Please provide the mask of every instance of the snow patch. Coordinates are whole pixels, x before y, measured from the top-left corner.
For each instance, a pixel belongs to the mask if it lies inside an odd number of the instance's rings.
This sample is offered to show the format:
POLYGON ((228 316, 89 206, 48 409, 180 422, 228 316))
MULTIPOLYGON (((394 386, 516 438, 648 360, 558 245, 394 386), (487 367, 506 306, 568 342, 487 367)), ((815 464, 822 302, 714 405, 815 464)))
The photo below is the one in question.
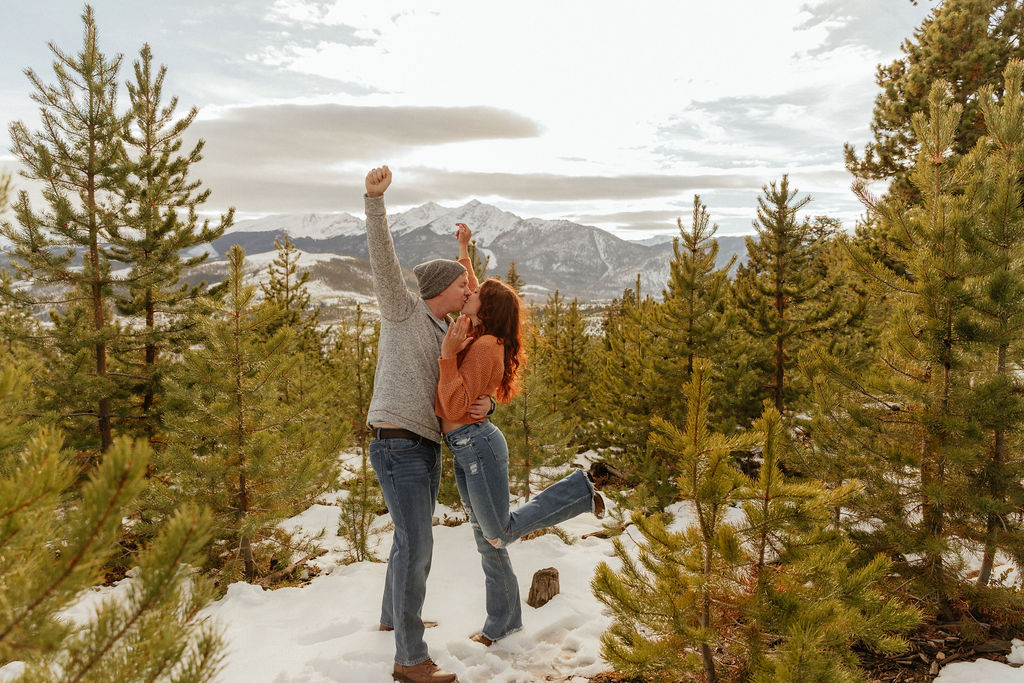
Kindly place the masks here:
POLYGON ((980 659, 973 662, 954 662, 942 668, 935 680, 936 683, 1024 683, 1024 669, 1012 667, 1006 664, 986 659, 980 659))

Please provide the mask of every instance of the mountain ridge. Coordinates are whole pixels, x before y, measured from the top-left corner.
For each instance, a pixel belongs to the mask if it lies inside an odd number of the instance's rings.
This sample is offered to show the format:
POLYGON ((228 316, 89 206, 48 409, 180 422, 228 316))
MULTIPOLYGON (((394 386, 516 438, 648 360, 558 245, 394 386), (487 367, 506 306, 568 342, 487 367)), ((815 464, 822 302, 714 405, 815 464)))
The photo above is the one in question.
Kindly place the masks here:
MULTIPOLYGON (((431 258, 454 257, 457 247, 454 239, 455 223, 463 222, 471 227, 481 253, 490 257, 488 276, 504 275, 510 262, 515 260, 519 274, 537 295, 556 290, 582 300, 605 300, 619 296, 626 287, 633 287, 639 272, 643 290, 659 296, 667 281, 672 253, 671 238, 651 245, 625 240, 599 228, 563 219, 525 218, 474 199, 458 207, 447 207, 431 202, 388 216, 399 261, 406 269, 431 258)), ((365 222, 349 213, 337 214, 283 214, 239 222, 213 245, 218 255, 237 242, 250 254, 273 250, 273 239, 286 234, 297 247, 309 253, 332 253, 366 259, 365 222)), ((744 236, 721 236, 718 266, 725 264, 733 253, 745 255, 744 236)))
MULTIPOLYGON (((660 297, 668 279, 672 248, 671 237, 652 244, 625 240, 594 226, 582 225, 566 219, 524 218, 474 199, 458 207, 445 207, 431 202, 390 216, 393 240, 410 288, 416 288, 411 269, 418 263, 434 258, 456 257, 455 222, 466 222, 474 231, 480 253, 490 258, 487 276, 504 276, 514 259, 526 299, 543 301, 555 289, 565 296, 587 302, 609 301, 634 286, 639 272, 643 293, 660 297)), ((227 277, 227 264, 223 256, 232 244, 240 244, 247 254, 247 270, 254 279, 263 275, 275 249, 274 240, 287 234, 298 249, 311 255, 310 265, 300 262, 300 268, 311 270, 312 296, 324 305, 343 306, 344 300, 367 303, 374 298, 366 245, 364 220, 347 213, 277 214, 239 222, 211 245, 198 245, 183 255, 192 256, 209 250, 208 260, 183 275, 191 283, 220 281, 227 277)), ((717 267, 723 266, 734 253, 745 258, 745 236, 721 236, 717 267)), ((0 267, 9 266, 9 256, 0 248, 0 267)))

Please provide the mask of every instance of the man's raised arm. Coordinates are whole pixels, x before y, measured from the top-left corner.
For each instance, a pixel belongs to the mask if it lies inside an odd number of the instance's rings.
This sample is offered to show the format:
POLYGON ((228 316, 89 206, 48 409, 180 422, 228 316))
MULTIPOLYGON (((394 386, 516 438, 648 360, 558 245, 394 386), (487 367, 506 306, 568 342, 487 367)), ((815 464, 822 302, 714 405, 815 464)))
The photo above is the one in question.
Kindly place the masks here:
POLYGON ((391 184, 392 177, 391 172, 387 166, 371 169, 365 180, 366 193, 364 197, 366 220, 367 242, 375 292, 378 300, 382 317, 397 321, 407 318, 413 310, 413 300, 407 290, 388 225, 383 194, 391 184))

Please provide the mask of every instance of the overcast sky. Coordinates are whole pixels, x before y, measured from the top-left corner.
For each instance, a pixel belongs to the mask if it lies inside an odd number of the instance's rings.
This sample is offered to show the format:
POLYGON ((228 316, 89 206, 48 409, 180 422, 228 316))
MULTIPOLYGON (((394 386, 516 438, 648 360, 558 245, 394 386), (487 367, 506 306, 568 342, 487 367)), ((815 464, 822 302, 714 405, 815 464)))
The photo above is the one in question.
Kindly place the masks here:
MULTIPOLYGON (((206 156, 196 171, 212 191, 209 210, 235 206, 241 217, 280 213, 345 211, 362 216, 362 178, 369 167, 387 162, 396 174, 388 205, 396 211, 432 200, 451 207, 475 198, 526 217, 565 218, 607 229, 629 239, 676 231, 675 217, 689 218, 694 193, 700 194, 722 234, 749 233, 760 186, 789 172, 792 185, 813 198, 807 213, 835 215, 851 227, 861 212, 842 162, 842 144, 868 141, 876 65, 898 57, 900 44, 935 6, 924 0, 772 0, 692 1, 676 0, 446 0, 442 2, 354 2, 350 0, 95 0, 101 47, 109 54, 124 53, 123 82, 144 41, 168 70, 164 93, 178 95, 183 110, 198 105, 201 114, 190 132, 207 140, 206 156)), ((0 170, 17 168, 6 132, 9 121, 39 122, 24 69, 30 68, 54 82, 48 41, 69 52, 81 47, 81 4, 68 0, 9 2, 0 29, 0 170)))

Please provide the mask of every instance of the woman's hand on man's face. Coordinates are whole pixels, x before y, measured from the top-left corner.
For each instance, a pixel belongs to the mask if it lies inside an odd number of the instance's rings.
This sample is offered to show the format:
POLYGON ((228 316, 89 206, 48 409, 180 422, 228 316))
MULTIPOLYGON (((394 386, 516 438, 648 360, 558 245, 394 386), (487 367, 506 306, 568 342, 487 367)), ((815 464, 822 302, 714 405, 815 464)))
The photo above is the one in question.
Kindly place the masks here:
POLYGON ((469 345, 473 338, 469 336, 470 324, 469 316, 465 315, 461 315, 455 322, 450 324, 447 332, 441 346, 441 358, 454 358, 469 345))

